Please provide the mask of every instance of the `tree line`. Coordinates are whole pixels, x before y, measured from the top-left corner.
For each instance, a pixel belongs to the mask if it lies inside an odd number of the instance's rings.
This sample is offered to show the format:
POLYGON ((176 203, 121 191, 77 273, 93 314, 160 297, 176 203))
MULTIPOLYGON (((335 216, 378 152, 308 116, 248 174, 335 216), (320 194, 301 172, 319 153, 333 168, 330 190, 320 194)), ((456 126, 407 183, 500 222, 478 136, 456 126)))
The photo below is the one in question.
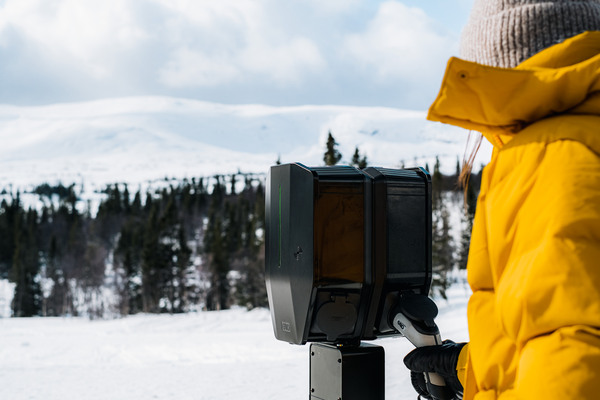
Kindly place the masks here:
POLYGON ((83 311, 91 317, 104 315, 111 306, 110 312, 124 315, 142 312, 164 312, 177 313, 199 308, 211 310, 224 309, 236 304, 251 308, 266 306, 263 247, 264 195, 263 178, 252 175, 213 176, 210 191, 207 179, 187 180, 152 191, 131 193, 126 185, 110 185, 104 191, 104 197, 94 214, 89 209, 80 211, 81 202, 74 187, 39 185, 34 191, 44 202, 41 208, 25 207, 20 193, 5 195, 0 205, 0 278, 8 279, 15 284, 12 308, 14 316, 43 316, 77 315, 83 311), (117 304, 108 305, 102 294, 108 287, 117 304))
MULTIPOLYGON (((108 313, 123 315, 145 312, 158 313, 162 312, 177 313, 200 309, 221 310, 236 305, 250 308, 267 306, 264 278, 264 175, 234 174, 170 182, 161 188, 131 193, 125 184, 108 185, 96 210, 85 207, 74 186, 41 184, 32 191, 41 201, 42 207, 26 207, 19 193, 4 193, 0 206, 0 277, 15 283, 12 305, 13 316, 53 316, 86 314, 91 317, 102 317, 108 313)), ((450 271, 466 267, 470 237, 480 176, 476 174, 465 192, 456 184, 460 168, 458 160, 454 175, 442 175, 440 162, 437 157, 433 168, 425 167, 432 176, 432 224, 434 292, 443 297, 450 282, 450 271), (458 237, 456 233, 456 214, 460 220, 458 237)), ((335 165, 343 158, 330 131, 322 161, 327 165, 335 165)), ((367 155, 361 155, 357 145, 351 163, 358 168, 368 167, 367 155)))

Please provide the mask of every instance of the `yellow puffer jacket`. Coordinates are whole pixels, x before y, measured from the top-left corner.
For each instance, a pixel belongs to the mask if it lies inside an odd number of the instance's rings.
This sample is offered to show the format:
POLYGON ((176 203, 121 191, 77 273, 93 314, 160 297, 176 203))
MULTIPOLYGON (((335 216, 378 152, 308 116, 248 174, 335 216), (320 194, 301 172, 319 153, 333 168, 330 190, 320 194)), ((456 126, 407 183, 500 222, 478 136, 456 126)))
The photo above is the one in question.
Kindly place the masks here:
POLYGON ((449 62, 440 94, 430 109, 428 118, 482 132, 494 146, 492 160, 485 168, 477 208, 467 269, 469 283, 473 291, 468 308, 470 342, 459 358, 459 376, 465 387, 465 399, 485 400, 490 399, 600 399, 600 32, 586 32, 538 53, 514 69, 493 68, 453 58, 449 62))

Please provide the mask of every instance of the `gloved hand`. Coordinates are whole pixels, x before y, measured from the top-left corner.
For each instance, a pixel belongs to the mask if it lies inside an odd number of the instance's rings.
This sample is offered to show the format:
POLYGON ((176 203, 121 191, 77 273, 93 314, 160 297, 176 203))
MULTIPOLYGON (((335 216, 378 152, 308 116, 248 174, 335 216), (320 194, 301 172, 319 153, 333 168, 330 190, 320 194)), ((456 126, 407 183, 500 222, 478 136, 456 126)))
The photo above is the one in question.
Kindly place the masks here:
POLYGON ((415 389, 419 395, 427 399, 431 399, 431 395, 429 394, 425 383, 424 372, 434 372, 438 374, 443 378, 447 386, 454 394, 454 398, 462 399, 463 388, 458 378, 456 369, 459 356, 462 349, 466 343, 455 343, 450 340, 445 340, 441 346, 428 346, 417 348, 408 354, 404 359, 404 363, 411 371, 411 381, 415 389))

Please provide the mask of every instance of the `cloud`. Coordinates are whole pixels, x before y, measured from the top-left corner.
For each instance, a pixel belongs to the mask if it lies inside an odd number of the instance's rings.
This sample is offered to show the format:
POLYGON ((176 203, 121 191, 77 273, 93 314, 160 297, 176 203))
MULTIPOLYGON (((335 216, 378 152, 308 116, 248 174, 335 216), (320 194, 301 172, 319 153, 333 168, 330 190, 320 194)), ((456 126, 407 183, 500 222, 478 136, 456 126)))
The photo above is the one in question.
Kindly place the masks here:
POLYGON ((219 84, 235 83, 241 79, 268 78, 279 84, 296 84, 309 74, 317 72, 324 67, 325 63, 318 47, 312 40, 281 28, 269 11, 269 1, 223 0, 216 2, 192 2, 181 0, 175 3, 165 0, 160 3, 177 15, 177 25, 169 24, 168 29, 170 36, 175 39, 171 45, 176 49, 171 52, 171 59, 160 72, 161 82, 171 86, 212 86, 219 84), (199 40, 192 40, 180 37, 182 32, 189 32, 192 38, 202 38, 199 40))
POLYGON ((166 85, 171 87, 204 86, 216 86, 233 81, 241 75, 239 69, 228 60, 215 57, 210 57, 199 51, 194 51, 184 47, 173 52, 172 58, 159 73, 160 81, 166 85))
POLYGON ((415 92, 433 92, 427 82, 439 80, 454 39, 443 32, 427 14, 418 8, 410 8, 397 1, 337 0, 218 0, 3 0, 0 6, 0 103, 25 104, 87 100, 99 98, 148 94, 188 97, 227 103, 312 104, 412 105, 427 106, 424 100, 415 101, 415 92), (398 88, 411 88, 411 93, 398 95, 398 88))
MULTIPOLYGON (((48 2, 41 0, 13 0, 5 2, 1 10, 3 17, 0 23, 0 35, 10 31, 31 47, 36 48, 41 59, 67 63, 97 79, 105 78, 113 73, 118 62, 120 54, 137 46, 149 36, 136 22, 136 17, 129 6, 129 2, 110 0, 99 2, 68 0, 48 2)), ((12 44, 4 42, 2 46, 7 47, 12 44)), ((37 65, 38 69, 44 65, 37 65)))
MULTIPOLYGON (((52 65, 64 71, 64 75, 55 78, 67 80, 77 75, 98 82, 112 83, 138 79, 127 74, 142 74, 155 80, 147 86, 174 88, 215 86, 225 84, 236 84, 243 80, 260 79, 282 85, 296 85, 311 74, 317 73, 327 65, 318 45, 309 38, 286 28, 286 24, 276 17, 282 6, 270 0, 223 0, 217 1, 161 0, 106 0, 101 2, 86 0, 59 0, 51 2, 40 0, 7 0, 0 7, 0 45, 4 54, 15 63, 26 56, 24 48, 16 43, 24 43, 38 61, 36 68, 52 65), (136 60, 133 54, 141 57, 136 60)), ((33 73, 24 69, 23 74, 33 73)))
POLYGON ((327 1, 319 0, 296 0, 294 1, 308 3, 318 12, 321 12, 325 14, 330 15, 342 13, 348 13, 357 9, 361 5, 361 0, 325 0, 327 1))
POLYGON ((316 73, 323 69, 326 63, 321 55, 318 46, 310 40, 302 37, 296 37, 290 39, 285 45, 281 44, 274 44, 262 41, 257 41, 244 50, 242 56, 242 65, 249 71, 264 75, 271 75, 274 80, 278 83, 285 84, 289 83, 294 84, 299 84, 302 79, 304 74, 316 73))
POLYGON ((447 59, 456 50, 456 39, 447 32, 441 32, 438 24, 433 20, 420 8, 409 7, 397 1, 388 1, 381 4, 374 18, 369 21, 364 31, 347 35, 343 44, 343 54, 365 71, 373 72, 377 81, 382 82, 430 79, 440 73, 440 68, 444 66, 447 59))

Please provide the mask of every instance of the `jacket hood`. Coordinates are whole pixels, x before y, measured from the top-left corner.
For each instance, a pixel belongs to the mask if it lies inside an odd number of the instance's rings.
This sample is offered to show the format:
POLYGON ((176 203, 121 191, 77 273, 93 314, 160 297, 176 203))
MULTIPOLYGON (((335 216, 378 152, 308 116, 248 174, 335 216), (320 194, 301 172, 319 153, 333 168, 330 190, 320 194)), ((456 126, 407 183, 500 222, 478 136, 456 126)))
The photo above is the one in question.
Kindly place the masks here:
POLYGON ((512 69, 487 66, 453 57, 449 61, 440 91, 428 113, 428 120, 442 122, 481 132, 495 146, 501 147, 527 126, 542 119, 560 114, 589 115, 600 116, 600 31, 582 33, 544 50, 512 69))

